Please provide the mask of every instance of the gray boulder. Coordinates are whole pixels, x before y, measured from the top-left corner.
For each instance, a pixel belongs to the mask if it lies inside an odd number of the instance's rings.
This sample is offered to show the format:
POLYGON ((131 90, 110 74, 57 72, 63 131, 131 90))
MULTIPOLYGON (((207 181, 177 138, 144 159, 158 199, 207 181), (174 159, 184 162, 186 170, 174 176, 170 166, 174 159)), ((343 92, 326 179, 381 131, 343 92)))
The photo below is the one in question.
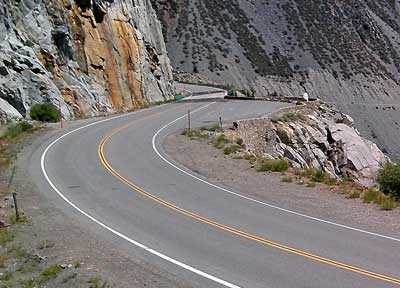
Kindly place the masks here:
POLYGON ((250 148, 250 152, 261 157, 267 153, 273 157, 287 159, 295 168, 313 168, 326 171, 333 177, 339 178, 346 176, 351 178, 363 185, 368 186, 374 185, 374 181, 381 164, 388 160, 381 150, 372 142, 363 138, 353 126, 351 118, 337 110, 316 104, 310 104, 286 109, 271 117, 274 121, 265 118, 237 121, 236 131, 243 140, 245 145, 250 148), (276 121, 289 112, 301 115, 295 119, 290 121, 276 121), (269 137, 263 137, 264 141, 260 141, 263 134, 269 137))

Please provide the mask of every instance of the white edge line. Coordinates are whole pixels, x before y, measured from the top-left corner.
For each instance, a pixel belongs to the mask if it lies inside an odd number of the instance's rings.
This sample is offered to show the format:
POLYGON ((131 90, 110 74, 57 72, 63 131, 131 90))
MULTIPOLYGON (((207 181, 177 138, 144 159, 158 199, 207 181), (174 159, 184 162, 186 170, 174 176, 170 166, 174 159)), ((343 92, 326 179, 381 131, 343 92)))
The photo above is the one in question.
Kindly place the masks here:
MULTIPOLYGON (((48 152, 54 145, 62 139, 69 135, 78 131, 95 125, 113 120, 124 117, 141 112, 156 109, 160 107, 152 108, 118 116, 103 120, 80 127, 62 135, 55 140, 49 145, 45 149, 41 157, 41 169, 46 180, 55 192, 67 203, 76 210, 100 226, 109 231, 117 236, 142 249, 148 252, 165 260, 191 272, 215 282, 229 288, 240 288, 240 287, 231 283, 221 279, 195 268, 170 257, 157 251, 150 248, 143 244, 138 242, 127 236, 113 229, 84 211, 71 201, 64 195, 62 193, 51 180, 48 175, 45 168, 45 159, 48 152)), ((194 113, 203 109, 212 104, 212 103, 195 110, 191 113, 194 113)))
MULTIPOLYGON (((164 126, 160 129, 153 135, 152 142, 153 149, 158 156, 169 165, 183 173, 195 179, 208 185, 221 190, 235 196, 255 203, 285 212, 305 218, 313 220, 319 222, 354 231, 378 237, 383 238, 389 240, 400 242, 400 239, 376 233, 341 224, 329 221, 297 212, 292 210, 287 209, 277 206, 249 197, 243 195, 229 190, 207 181, 198 177, 179 167, 171 162, 162 155, 159 151, 156 146, 156 140, 159 134, 164 130, 182 119, 186 117, 186 114, 172 121, 164 126)), ((208 105, 214 104, 215 102, 208 105)))

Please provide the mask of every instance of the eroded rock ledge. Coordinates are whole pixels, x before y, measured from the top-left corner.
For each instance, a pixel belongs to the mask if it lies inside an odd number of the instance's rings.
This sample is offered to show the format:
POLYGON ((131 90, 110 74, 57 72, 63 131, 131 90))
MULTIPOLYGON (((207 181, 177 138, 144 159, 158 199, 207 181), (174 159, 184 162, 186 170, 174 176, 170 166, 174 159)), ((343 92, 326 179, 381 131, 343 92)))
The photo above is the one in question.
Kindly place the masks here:
POLYGON ((36 0, 3 0, 0 4, 0 97, 7 102, 0 105, 1 116, 11 118, 26 117, 32 104, 40 102, 49 101, 58 107, 60 102, 64 118, 95 115, 99 113, 130 109, 150 102, 170 99, 173 95, 173 82, 171 69, 161 30, 161 26, 148 0, 36 0))
POLYGON ((234 123, 235 133, 242 139, 247 150, 259 157, 276 159, 281 158, 287 159, 294 167, 303 168, 313 168, 327 171, 333 177, 349 177, 366 186, 372 186, 377 172, 381 164, 389 160, 380 149, 372 142, 363 138, 354 126, 352 118, 320 102, 293 107, 283 109, 268 118, 241 120, 234 123))

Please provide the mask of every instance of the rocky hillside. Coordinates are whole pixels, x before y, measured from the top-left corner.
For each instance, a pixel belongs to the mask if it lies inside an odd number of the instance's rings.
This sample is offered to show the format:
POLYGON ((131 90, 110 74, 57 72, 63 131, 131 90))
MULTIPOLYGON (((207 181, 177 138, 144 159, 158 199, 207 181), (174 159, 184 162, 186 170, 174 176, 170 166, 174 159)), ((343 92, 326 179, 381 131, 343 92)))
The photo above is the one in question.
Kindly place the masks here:
POLYGON ((340 108, 354 117, 362 133, 379 144, 380 148, 396 158, 400 156, 399 109, 400 99, 397 95, 400 90, 400 5, 398 1, 388 0, 325 0, 222 0, 218 1, 206 0, 152 0, 160 18, 164 24, 164 31, 170 56, 174 67, 178 71, 192 72, 204 74, 215 81, 257 91, 258 96, 301 96, 306 92, 311 96, 335 103, 340 108))
POLYGON ((285 159, 290 162, 292 167, 301 168, 309 168, 326 171, 331 177, 340 178, 350 178, 365 186, 371 186, 375 185, 375 179, 381 164, 386 163, 387 159, 375 143, 363 138, 354 127, 353 118, 322 103, 317 102, 283 109, 275 113, 272 117, 241 120, 234 123, 235 131, 233 139, 242 138, 246 150, 260 158, 285 159))
POLYGON ((170 99, 173 95, 172 73, 159 22, 149 0, 24 0, 1 0, 0 8, 0 113, 3 117, 20 115, 26 117, 32 104, 40 102, 49 101, 58 107, 61 102, 62 112, 65 118, 93 115, 103 112, 130 109, 149 102, 170 99))

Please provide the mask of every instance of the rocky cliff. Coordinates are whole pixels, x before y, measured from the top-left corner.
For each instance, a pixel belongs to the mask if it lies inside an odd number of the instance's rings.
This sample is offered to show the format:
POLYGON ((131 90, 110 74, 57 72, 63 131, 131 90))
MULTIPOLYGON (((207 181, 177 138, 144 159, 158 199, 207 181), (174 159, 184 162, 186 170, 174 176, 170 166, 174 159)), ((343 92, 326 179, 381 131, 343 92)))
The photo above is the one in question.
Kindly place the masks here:
POLYGON ((172 73, 163 38, 161 27, 149 0, 1 0, 0 5, 0 99, 0 114, 4 117, 27 117, 31 104, 48 101, 61 108, 64 118, 94 115, 99 113, 120 110, 128 110, 150 102, 170 99, 173 95, 172 73))
POLYGON ((372 142, 363 138, 355 128, 352 118, 323 103, 316 102, 294 107, 286 108, 275 113, 272 117, 236 121, 234 125, 236 135, 232 138, 241 137, 247 150, 258 157, 275 159, 280 158, 287 159, 295 168, 311 168, 328 172, 333 177, 340 178, 344 177, 352 179, 365 186, 371 186, 375 185, 375 179, 381 164, 386 163, 387 159, 380 149, 372 142))
POLYGON ((266 0, 219 0, 152 0, 160 18, 164 24, 164 31, 173 66, 177 71, 194 72, 204 74, 215 81, 257 91, 258 96, 300 96, 307 92, 310 96, 322 99, 327 102, 332 102, 342 110, 352 115, 363 135, 378 143, 381 149, 388 151, 390 155, 400 158, 400 135, 399 131, 400 115, 397 111, 400 107, 398 92, 400 88, 400 7, 398 1, 388 0, 266 0))

